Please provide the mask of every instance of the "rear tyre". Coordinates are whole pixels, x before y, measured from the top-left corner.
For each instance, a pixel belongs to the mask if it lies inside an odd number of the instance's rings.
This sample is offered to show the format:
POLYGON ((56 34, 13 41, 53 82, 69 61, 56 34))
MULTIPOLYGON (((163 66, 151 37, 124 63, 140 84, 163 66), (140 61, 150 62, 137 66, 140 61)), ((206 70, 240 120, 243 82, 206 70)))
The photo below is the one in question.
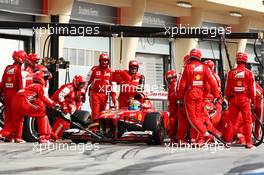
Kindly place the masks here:
POLYGON ((39 138, 37 123, 37 119, 32 117, 25 117, 24 121, 23 134, 23 139, 28 142, 36 142, 40 139, 39 138))
POLYGON ((253 141, 254 144, 253 145, 257 147, 258 146, 262 144, 264 139, 264 127, 263 125, 256 115, 253 113, 252 115, 255 119, 255 123, 256 123, 258 124, 260 128, 260 133, 258 138, 255 132, 255 127, 252 128, 252 134, 254 138, 255 141, 253 141))
POLYGON ((152 138, 150 142, 148 142, 148 144, 153 145, 158 145, 162 144, 165 136, 164 120, 160 113, 158 112, 154 112, 146 114, 143 124, 143 128, 144 130, 148 130, 152 131, 152 138))

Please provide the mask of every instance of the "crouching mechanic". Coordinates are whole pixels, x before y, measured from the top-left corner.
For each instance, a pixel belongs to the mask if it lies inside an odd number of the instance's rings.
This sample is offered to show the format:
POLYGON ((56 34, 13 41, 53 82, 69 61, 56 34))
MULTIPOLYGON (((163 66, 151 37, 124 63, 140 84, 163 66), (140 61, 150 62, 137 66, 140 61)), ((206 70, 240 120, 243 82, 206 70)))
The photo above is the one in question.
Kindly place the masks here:
POLYGON ((201 62, 202 54, 200 50, 196 49, 192 49, 189 54, 190 58, 189 64, 188 62, 185 67, 180 81, 178 93, 178 104, 182 104, 183 99, 184 99, 187 116, 189 122, 193 128, 208 140, 212 140, 213 136, 209 134, 208 130, 204 124, 203 97, 203 93, 206 81, 210 84, 212 93, 215 99, 219 98, 220 94, 217 84, 211 72, 208 67, 201 62))
POLYGON ((112 90, 112 72, 110 68, 109 67, 110 59, 108 55, 104 53, 99 56, 99 66, 94 66, 90 71, 87 76, 85 86, 85 92, 89 89, 89 98, 91 110, 92 115, 91 113, 93 123, 90 127, 95 126, 93 127, 97 127, 98 125, 97 121, 101 112, 106 109, 106 107, 108 99, 108 92, 110 92, 110 95, 114 104, 115 107, 116 105, 116 95, 112 90))
POLYGON ((64 113, 67 120, 60 117, 57 117, 55 122, 52 127, 52 131, 51 135, 52 139, 56 140, 60 138, 61 138, 62 134, 64 130, 69 129, 70 125, 69 121, 71 116, 76 110, 76 109, 80 108, 79 103, 79 98, 77 98, 83 89, 85 84, 85 78, 79 75, 77 75, 73 78, 72 83, 69 83, 62 86, 52 95, 51 99, 53 100, 60 105, 61 108, 63 113, 64 113), (76 99, 78 99, 77 103, 76 99))
MULTIPOLYGON (((248 60, 248 57, 246 53, 238 52, 236 55, 237 67, 228 72, 228 76, 227 79, 225 92, 226 98, 229 103, 229 115, 228 119, 231 123, 231 127, 235 126, 238 118, 238 114, 241 113, 242 115, 243 126, 246 144, 246 148, 254 148, 251 138, 251 108, 250 103, 255 104, 255 99, 256 93, 254 77, 252 72, 246 68, 246 64, 248 60)), ((229 129, 229 132, 224 132, 224 138, 227 142, 231 142, 233 140, 234 132, 232 129, 229 129)))
MULTIPOLYGON (((52 77, 51 73, 48 73, 49 72, 47 68, 43 66, 38 64, 38 63, 40 59, 38 55, 33 53, 29 53, 31 54, 28 54, 25 60, 25 65, 23 70, 22 71, 23 88, 24 88, 32 84, 33 84, 33 78, 34 72, 40 71, 47 72, 47 74, 49 74, 50 77, 47 79, 51 79, 52 77)), ((45 140, 44 135, 45 132, 46 134, 46 139, 49 140, 50 130, 49 122, 47 116, 43 117, 45 118, 41 117, 37 118, 36 122, 37 120, 38 131, 40 134, 42 138, 40 139, 45 140)), ((18 129, 16 138, 22 138, 23 130, 23 121, 18 129)), ((46 92, 46 88, 48 85, 48 81, 47 81, 44 87, 44 95, 48 97, 48 95, 46 92)))
POLYGON ((177 78, 176 71, 174 70, 170 70, 166 72, 165 77, 166 82, 168 87, 168 103, 169 121, 168 134, 171 141, 171 142, 175 142, 176 140, 177 129, 178 125, 177 116, 177 111, 176 98, 177 98, 176 94, 177 82, 177 78))
MULTIPOLYGON (((17 130, 24 118, 26 116, 38 118, 44 118, 46 115, 46 105, 52 108, 56 107, 56 103, 44 95, 44 88, 43 88, 47 82, 50 76, 50 72, 46 72, 38 71, 33 76, 33 84, 32 84, 25 88, 17 92, 12 103, 13 112, 12 115, 12 122, 7 125, 1 132, 0 130, 0 138, 6 137, 12 134, 17 132, 17 130)), ((45 138, 46 133, 40 133, 39 143, 44 143, 48 141, 45 138)), ((19 138, 21 141, 22 143, 22 138, 19 138)))

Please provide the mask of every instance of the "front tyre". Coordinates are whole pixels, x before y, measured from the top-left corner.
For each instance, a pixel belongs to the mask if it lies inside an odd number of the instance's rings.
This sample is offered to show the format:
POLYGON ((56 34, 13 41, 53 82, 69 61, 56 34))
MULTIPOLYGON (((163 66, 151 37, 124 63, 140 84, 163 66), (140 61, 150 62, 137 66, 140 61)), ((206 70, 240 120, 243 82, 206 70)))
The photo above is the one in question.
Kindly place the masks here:
POLYGON ((150 142, 148 142, 148 144, 155 145, 159 145, 163 143, 165 136, 164 119, 162 115, 158 112, 154 112, 146 114, 143 124, 143 128, 145 131, 148 130, 152 131, 152 138, 150 142))

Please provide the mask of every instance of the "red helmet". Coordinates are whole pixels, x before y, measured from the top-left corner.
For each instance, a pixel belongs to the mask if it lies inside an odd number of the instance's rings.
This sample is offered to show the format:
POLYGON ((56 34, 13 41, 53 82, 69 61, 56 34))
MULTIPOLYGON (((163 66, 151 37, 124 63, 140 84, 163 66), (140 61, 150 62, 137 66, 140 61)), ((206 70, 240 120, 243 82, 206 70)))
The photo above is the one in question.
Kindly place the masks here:
POLYGON ((168 70, 165 75, 165 79, 167 84, 169 84, 172 78, 176 78, 177 74, 176 76, 176 71, 172 69, 173 70, 168 70))
POLYGON ((73 81, 72 81, 75 88, 77 88, 81 85, 79 84, 85 84, 86 81, 84 77, 80 75, 76 75, 75 77, 74 75, 73 81))
POLYGON ((28 65, 32 67, 37 63, 40 59, 37 54, 31 53, 29 55, 28 53, 26 60, 28 65))
POLYGON ((190 58, 189 54, 188 56, 187 54, 184 58, 184 64, 187 64, 189 62, 190 58))
POLYGON ((101 53, 103 54, 100 54, 99 58, 99 62, 102 60, 106 60, 110 61, 109 55, 105 53, 101 53))
POLYGON ((242 62, 246 63, 248 60, 248 55, 247 54, 242 52, 238 52, 236 55, 236 61, 238 62, 242 62))
POLYGON ((25 59, 27 55, 25 51, 21 50, 17 51, 14 51, 12 55, 14 61, 16 61, 20 63, 21 64, 23 64, 25 59))
POLYGON ((110 61, 110 59, 108 55, 109 54, 103 53, 101 55, 100 53, 99 60, 100 65, 102 68, 106 68, 108 65, 110 61), (102 62, 103 60, 107 60, 107 62, 102 62))
POLYGON ((190 56, 190 58, 195 58, 199 60, 201 60, 202 56, 202 54, 200 50, 195 48, 191 50, 189 54, 190 56))
POLYGON ((132 60, 130 61, 129 62, 129 67, 133 66, 138 67, 139 67, 139 65, 137 61, 136 60, 132 60))
POLYGON ((213 61, 211 60, 207 60, 203 63, 205 64, 209 67, 212 72, 214 70, 214 66, 215 66, 213 61))

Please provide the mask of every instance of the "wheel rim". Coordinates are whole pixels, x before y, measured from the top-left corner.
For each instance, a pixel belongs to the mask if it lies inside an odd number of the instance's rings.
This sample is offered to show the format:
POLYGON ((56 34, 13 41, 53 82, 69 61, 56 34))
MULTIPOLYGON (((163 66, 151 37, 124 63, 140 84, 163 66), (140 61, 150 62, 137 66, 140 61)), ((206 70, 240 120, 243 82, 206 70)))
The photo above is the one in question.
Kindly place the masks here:
POLYGON ((3 128, 4 126, 4 106, 2 106, 4 105, 0 106, 0 128, 3 128))
POLYGON ((37 120, 35 118, 31 117, 29 117, 29 121, 30 125, 29 130, 30 128, 30 133, 32 133, 32 135, 37 141, 39 138, 38 134, 37 130, 38 132, 37 124, 37 120))

